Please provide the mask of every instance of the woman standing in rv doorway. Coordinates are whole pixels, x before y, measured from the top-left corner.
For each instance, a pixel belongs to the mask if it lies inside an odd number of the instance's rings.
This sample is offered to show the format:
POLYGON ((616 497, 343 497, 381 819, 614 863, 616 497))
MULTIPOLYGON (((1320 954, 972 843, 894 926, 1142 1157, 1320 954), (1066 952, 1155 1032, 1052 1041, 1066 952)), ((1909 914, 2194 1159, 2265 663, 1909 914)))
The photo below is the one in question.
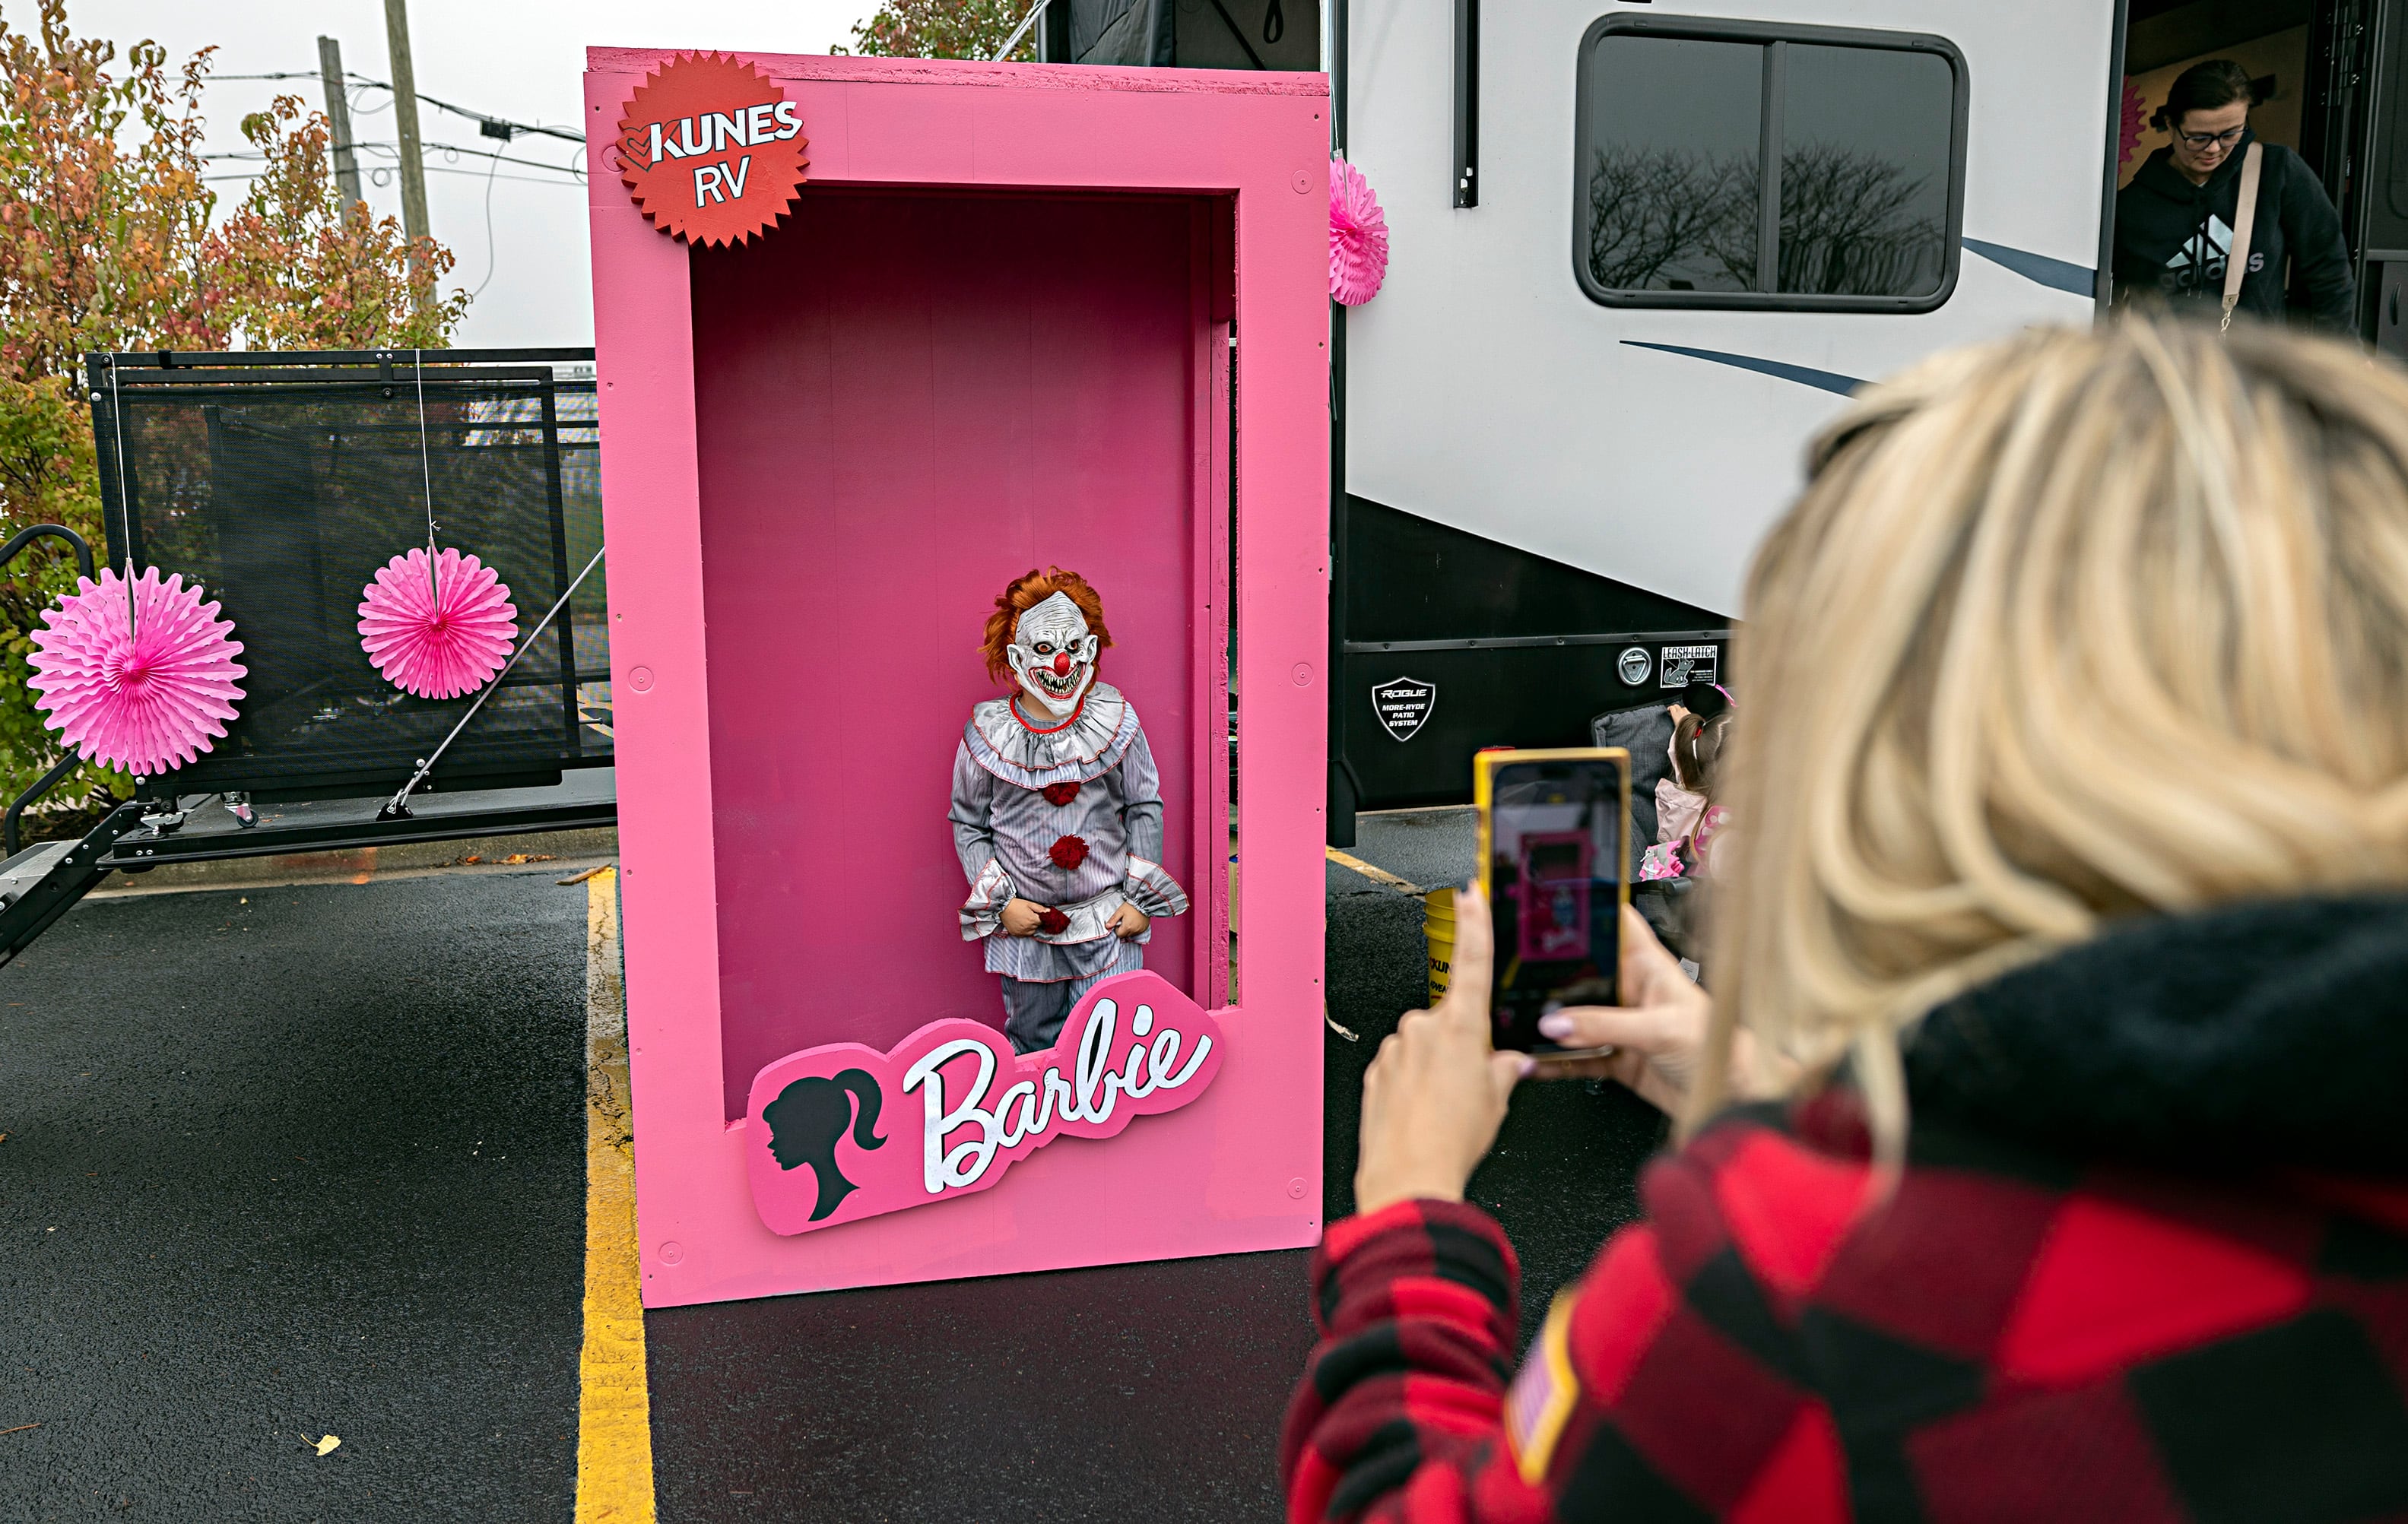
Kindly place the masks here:
POLYGON ((2247 69, 2232 60, 2212 60, 2179 75, 2152 123, 2169 130, 2173 141, 2151 155, 2117 196, 2113 277, 2116 302, 2159 302, 2188 315, 2214 315, 2220 307, 2239 216, 2240 191, 2252 147, 2260 154, 2255 207, 2235 313, 2278 321, 2289 306, 2303 311, 2315 326, 2340 335, 2352 331, 2355 320, 2354 282, 2340 220, 2317 178, 2297 153, 2280 145, 2260 143, 2246 123, 2254 89, 2247 69))

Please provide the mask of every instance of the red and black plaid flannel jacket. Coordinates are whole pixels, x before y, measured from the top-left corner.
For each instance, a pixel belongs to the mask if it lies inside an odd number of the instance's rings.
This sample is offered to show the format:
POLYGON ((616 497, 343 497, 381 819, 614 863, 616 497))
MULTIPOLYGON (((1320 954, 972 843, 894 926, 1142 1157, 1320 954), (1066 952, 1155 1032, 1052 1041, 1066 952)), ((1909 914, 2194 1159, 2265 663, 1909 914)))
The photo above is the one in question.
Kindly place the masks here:
MULTIPOLYGON (((2078 958, 1970 1004, 1910 1062, 1919 1109, 1907 1165, 1886 1201, 1872 1189, 1864 1132, 1844 1091, 1793 1109, 1753 1107, 1728 1115, 1646 1173, 1647 1222, 1615 1234, 1514 1370, 1517 1264, 1498 1227, 1468 1204, 1412 1202, 1333 1226, 1313 1264, 1319 1346, 1288 1416, 1282 1454, 1291 1519, 1473 1520, 2055 1520, 2203 1521, 2408 1519, 2408 1170, 2400 1170, 2408 1107, 2365 1108, 2408 1096, 2408 933, 2391 956, 2309 984, 2315 1000, 2346 1002, 2362 1045, 2329 1047, 2317 1067, 2267 1067, 2270 1052, 2297 1039, 2297 1000, 2260 1000, 2212 1060, 2230 1075, 2167 1058, 2166 1030, 2078 1035, 2107 988, 2078 958), (2211 1171, 2111 1162, 2018 1137, 1992 1105, 2026 1104, 2079 1146, 2193 1139, 2211 1171), (1933 1082, 1930 1066, 1978 1062, 1948 1047, 1960 1038, 2050 1094, 1933 1082), (2333 1141, 2367 1149, 2368 1172, 2244 1168, 2237 1155, 2284 1165, 2333 1141), (2122 1043, 2141 1064, 2057 1062, 2033 1024, 2092 1052, 2122 1043), (2170 1088, 2158 1093, 2075 1117, 2085 1085, 2145 1090, 2152 1073, 2170 1088), (2222 1107, 2256 1129, 2216 1144, 2186 1131, 2222 1107)), ((2192 967, 2174 961, 2114 987, 2138 1004, 2203 993, 2231 954, 2202 946, 2192 967)))

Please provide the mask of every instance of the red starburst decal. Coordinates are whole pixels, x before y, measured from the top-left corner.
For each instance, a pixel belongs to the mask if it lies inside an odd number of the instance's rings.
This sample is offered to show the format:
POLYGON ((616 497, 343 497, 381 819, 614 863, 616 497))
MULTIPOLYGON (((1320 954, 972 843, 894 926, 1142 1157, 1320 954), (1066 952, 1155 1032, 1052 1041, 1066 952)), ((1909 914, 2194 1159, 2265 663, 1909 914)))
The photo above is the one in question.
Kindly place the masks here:
POLYGON ((617 149, 623 179, 638 207, 663 232, 692 244, 723 246, 746 240, 768 229, 796 203, 808 163, 800 113, 777 83, 730 56, 687 53, 669 60, 635 90, 622 116, 617 149))

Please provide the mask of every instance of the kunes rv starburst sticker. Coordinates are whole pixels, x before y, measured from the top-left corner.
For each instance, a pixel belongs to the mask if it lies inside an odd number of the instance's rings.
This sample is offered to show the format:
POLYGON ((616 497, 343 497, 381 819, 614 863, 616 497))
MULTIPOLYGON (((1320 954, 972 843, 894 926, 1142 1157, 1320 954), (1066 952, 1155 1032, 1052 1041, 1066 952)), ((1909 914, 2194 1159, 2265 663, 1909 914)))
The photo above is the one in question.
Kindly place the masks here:
POLYGON ((776 82, 730 56, 687 52, 666 63, 633 92, 621 121, 617 146, 622 178, 636 205, 661 231, 690 244, 722 246, 743 242, 769 229, 796 203, 809 161, 799 109, 776 82))

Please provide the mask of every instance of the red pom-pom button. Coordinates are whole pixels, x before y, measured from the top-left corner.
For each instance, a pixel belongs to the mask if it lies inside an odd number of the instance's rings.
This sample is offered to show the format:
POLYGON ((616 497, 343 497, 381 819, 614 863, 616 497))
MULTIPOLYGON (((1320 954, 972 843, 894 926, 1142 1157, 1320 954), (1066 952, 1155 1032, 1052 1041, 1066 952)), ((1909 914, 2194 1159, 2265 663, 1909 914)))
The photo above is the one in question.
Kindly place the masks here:
POLYGON ((1066 871, 1076 870, 1086 859, 1090 850, 1087 845, 1079 835, 1069 834, 1058 838, 1049 849, 1049 857, 1056 866, 1066 871))
POLYGON ((1058 908, 1049 906, 1042 909, 1039 918, 1039 928, 1045 933, 1057 934, 1067 929, 1069 923, 1069 918, 1058 908))
POLYGON ((1046 785, 1040 791, 1048 803, 1056 806, 1066 805, 1075 799, 1082 785, 1076 781, 1067 781, 1046 785))

